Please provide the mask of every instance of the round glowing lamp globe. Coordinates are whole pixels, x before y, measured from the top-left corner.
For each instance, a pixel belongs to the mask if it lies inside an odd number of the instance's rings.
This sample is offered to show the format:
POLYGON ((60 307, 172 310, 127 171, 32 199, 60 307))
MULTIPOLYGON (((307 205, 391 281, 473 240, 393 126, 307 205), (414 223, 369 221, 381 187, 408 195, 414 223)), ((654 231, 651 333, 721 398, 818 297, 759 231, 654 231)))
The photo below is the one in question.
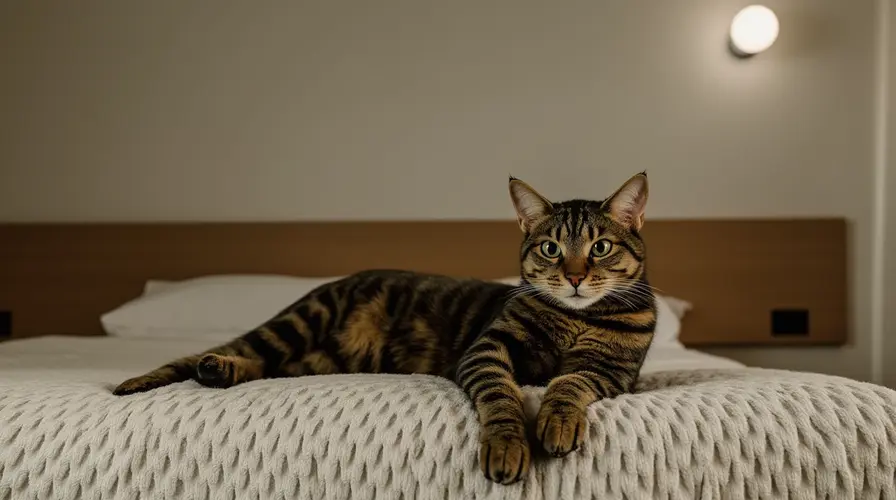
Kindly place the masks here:
POLYGON ((730 29, 730 43, 732 51, 740 57, 750 57, 767 49, 776 41, 779 31, 779 23, 777 17, 773 11, 767 7, 760 5, 751 5, 743 9, 733 18, 730 29))

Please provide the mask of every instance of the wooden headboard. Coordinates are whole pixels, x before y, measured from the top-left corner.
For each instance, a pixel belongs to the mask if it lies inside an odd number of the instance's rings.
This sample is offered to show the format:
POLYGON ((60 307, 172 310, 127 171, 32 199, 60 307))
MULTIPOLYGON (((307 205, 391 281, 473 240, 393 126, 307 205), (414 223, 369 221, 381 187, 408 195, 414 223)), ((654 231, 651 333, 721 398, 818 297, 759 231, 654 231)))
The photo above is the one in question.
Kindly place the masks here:
MULTIPOLYGON (((434 221, 416 222, 56 224, 0 224, 0 330, 17 337, 51 334, 100 335, 99 315, 139 295, 147 279, 183 279, 207 274, 268 273, 313 276, 337 276, 368 268, 398 268, 484 278, 510 277, 518 272, 519 229, 514 221, 434 221)), ((682 342, 692 346, 747 344, 755 345, 840 344, 847 340, 847 237, 845 220, 836 219, 795 220, 648 220, 643 233, 648 247, 648 271, 652 284, 667 294, 691 301, 695 308, 687 315, 682 333, 682 342)))

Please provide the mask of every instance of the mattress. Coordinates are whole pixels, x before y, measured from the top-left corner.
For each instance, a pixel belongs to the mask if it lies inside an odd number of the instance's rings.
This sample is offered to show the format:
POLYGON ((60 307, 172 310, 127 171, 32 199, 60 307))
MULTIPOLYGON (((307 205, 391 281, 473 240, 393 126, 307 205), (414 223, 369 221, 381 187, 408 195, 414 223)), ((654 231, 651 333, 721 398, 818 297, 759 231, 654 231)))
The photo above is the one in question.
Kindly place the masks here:
MULTIPOLYGON (((178 357, 201 352, 216 344, 208 339, 168 339, 156 340, 144 338, 44 336, 31 339, 0 343, 0 376, 6 380, 46 380, 57 378, 74 381, 93 382, 110 387, 127 378, 144 373, 178 357)), ((676 343, 651 347, 642 370, 644 374, 669 370, 726 368, 743 367, 739 362, 686 348, 676 343)))
MULTIPOLYGON (((750 368, 733 361, 673 345, 651 348, 636 392, 589 406, 589 431, 583 449, 560 459, 535 455, 529 475, 516 485, 500 486, 485 480, 478 467, 478 424, 466 396, 450 381, 430 376, 342 375, 256 381, 222 391, 187 382, 123 398, 110 395, 115 384, 181 355, 204 350, 208 341, 46 337, 0 344, 0 499, 93 498, 299 498, 303 499, 540 498, 702 498, 896 498, 896 393, 886 388, 826 375, 750 368)), ((544 389, 531 386, 523 389, 530 418, 536 413, 544 389)))

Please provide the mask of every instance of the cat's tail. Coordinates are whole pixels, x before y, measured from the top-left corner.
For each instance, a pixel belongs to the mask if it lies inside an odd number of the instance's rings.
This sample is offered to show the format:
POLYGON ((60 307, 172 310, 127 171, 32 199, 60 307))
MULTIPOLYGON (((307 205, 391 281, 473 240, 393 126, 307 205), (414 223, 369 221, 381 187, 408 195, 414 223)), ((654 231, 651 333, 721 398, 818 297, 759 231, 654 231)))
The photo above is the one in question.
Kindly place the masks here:
POLYGON ((288 309, 257 328, 228 343, 208 350, 200 354, 177 359, 143 375, 126 380, 113 390, 113 394, 120 396, 147 391, 172 384, 192 379, 205 386, 223 388, 258 379, 279 376, 292 372, 296 375, 301 374, 296 362, 303 359, 313 340, 313 335, 305 319, 292 309, 288 309))

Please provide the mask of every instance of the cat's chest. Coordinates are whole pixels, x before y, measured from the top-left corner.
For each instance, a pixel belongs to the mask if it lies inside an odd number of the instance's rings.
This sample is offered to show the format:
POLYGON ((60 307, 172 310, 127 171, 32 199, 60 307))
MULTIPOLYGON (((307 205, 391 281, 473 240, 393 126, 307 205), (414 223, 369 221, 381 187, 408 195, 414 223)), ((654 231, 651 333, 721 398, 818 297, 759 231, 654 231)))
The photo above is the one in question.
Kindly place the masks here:
POLYGON ((569 318, 552 318, 552 339, 557 349, 562 353, 574 347, 583 336, 596 334, 597 330, 592 326, 580 320, 569 318))
POLYGON ((535 342, 534 348, 530 354, 530 361, 527 368, 524 383, 532 383, 538 385, 544 384, 557 375, 557 371, 568 351, 574 347, 581 336, 593 331, 592 327, 581 322, 564 320, 560 321, 553 321, 547 326, 550 333, 550 340, 542 338, 535 342))

